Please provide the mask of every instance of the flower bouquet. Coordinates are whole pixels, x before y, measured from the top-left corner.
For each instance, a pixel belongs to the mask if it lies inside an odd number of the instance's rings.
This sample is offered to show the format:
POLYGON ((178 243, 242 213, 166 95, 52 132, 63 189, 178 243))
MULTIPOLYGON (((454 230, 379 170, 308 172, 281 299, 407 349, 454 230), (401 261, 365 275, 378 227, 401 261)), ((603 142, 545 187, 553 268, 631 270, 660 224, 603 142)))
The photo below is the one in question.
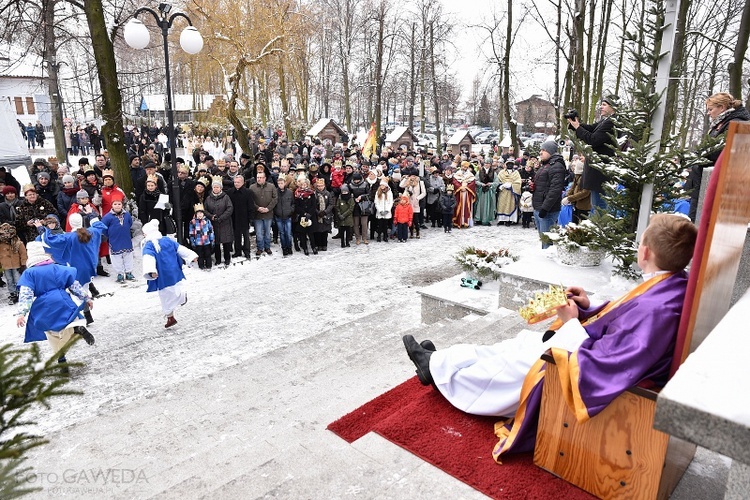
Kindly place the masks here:
POLYGON ((510 253, 509 249, 503 248, 492 251, 483 250, 475 247, 465 247, 456 254, 454 258, 463 269, 472 275, 495 280, 499 278, 501 268, 506 265, 519 259, 518 257, 510 253))

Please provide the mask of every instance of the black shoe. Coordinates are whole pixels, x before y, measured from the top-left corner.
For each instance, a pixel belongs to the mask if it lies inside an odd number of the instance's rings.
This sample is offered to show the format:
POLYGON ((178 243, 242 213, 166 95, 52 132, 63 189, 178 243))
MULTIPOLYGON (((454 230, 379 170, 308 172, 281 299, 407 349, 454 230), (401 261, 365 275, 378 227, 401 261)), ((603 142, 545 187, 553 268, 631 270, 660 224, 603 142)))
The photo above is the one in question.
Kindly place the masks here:
POLYGON ((317 255, 318 254, 318 250, 317 247, 312 247, 312 251, 313 255, 317 255))
POLYGON ((382 240, 382 239, 381 235, 378 235, 376 240, 377 242, 381 242, 382 240))
POLYGON ((306 246, 303 250, 303 252, 305 256, 309 256, 309 252, 307 247, 306 246))
POLYGON ((266 249, 265 248, 265 253, 268 255, 272 255, 272 252, 270 248, 266 249))
POLYGON ((426 229, 428 228, 425 224, 421 224, 418 226, 422 229, 426 229))
POLYGON ((107 271, 106 272, 102 266, 98 266, 96 271, 98 276, 107 277, 111 276, 110 275, 107 271))
POLYGON ((416 372, 421 384, 426 386, 434 383, 429 368, 429 360, 433 351, 428 350, 416 342, 416 341, 412 335, 405 335, 402 339, 408 354, 417 369, 416 372))
POLYGON ((302 251, 301 250, 300 246, 298 245, 300 244, 295 243, 294 246, 294 250, 298 252, 302 251))
POLYGON ((436 348, 434 344, 431 340, 424 340, 420 342, 420 345, 425 349, 429 351, 436 351, 436 348))
POLYGON ((232 258, 238 258, 242 257, 242 254, 240 253, 234 253, 233 255, 232 253, 232 258))
MULTIPOLYGON (((80 326, 76 326, 74 329, 75 333, 82 337, 88 345, 94 345, 95 341, 94 336, 84 327, 80 326)), ((91 314, 87 310, 85 313, 91 314)))
POLYGON ((94 320, 90 311, 84 311, 84 313, 83 313, 86 320, 86 324, 89 325, 94 322, 94 320))

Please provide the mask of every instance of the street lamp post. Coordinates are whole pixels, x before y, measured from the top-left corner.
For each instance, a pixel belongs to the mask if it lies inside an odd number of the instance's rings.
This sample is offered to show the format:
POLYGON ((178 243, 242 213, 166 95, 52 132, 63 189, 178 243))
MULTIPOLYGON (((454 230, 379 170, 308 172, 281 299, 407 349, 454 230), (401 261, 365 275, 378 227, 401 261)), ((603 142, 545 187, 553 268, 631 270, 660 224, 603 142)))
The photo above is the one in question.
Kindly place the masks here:
POLYGON ((183 17, 189 25, 182 32, 180 38, 180 44, 183 50, 190 54, 197 54, 203 48, 203 41, 202 37, 188 16, 183 13, 178 12, 169 16, 172 6, 167 3, 159 3, 158 13, 152 9, 144 7, 138 9, 131 20, 126 25, 124 31, 124 37, 127 44, 136 49, 143 49, 149 44, 150 38, 148 30, 142 22, 136 18, 144 12, 153 16, 162 33, 165 65, 167 102, 166 111, 168 122, 168 134, 171 168, 173 196, 173 212, 175 216, 177 241, 183 243, 183 230, 179 182, 177 173, 176 152, 176 129, 174 123, 168 44, 168 32, 176 18, 183 17))

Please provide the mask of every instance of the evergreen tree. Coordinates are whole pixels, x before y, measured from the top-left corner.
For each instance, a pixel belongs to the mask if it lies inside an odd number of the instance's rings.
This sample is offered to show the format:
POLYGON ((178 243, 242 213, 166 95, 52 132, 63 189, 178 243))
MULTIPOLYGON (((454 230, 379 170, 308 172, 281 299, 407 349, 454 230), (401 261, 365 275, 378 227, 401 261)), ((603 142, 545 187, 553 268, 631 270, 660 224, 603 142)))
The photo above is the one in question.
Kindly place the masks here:
POLYGON ((489 102, 487 98, 486 94, 483 94, 480 103, 479 108, 477 112, 476 123, 477 125, 485 127, 490 126, 491 122, 491 116, 489 102))
MULTIPOLYGON (((36 490, 25 483, 24 476, 31 469, 22 467, 26 451, 48 442, 40 436, 28 433, 26 429, 36 423, 26 417, 27 412, 37 405, 49 408, 49 400, 53 397, 80 393, 63 388, 68 380, 57 361, 57 355, 45 361, 36 342, 28 346, 19 347, 8 344, 0 347, 0 498, 5 499, 16 498, 36 490)), ((74 343, 70 342, 64 350, 74 343)))
POLYGON ((647 184, 653 183, 654 195, 651 207, 652 212, 662 212, 671 210, 671 201, 683 194, 676 185, 679 180, 680 165, 673 160, 674 156, 684 156, 677 148, 677 138, 669 138, 666 143, 660 144, 659 138, 651 139, 652 122, 662 97, 655 92, 654 85, 664 25, 664 6, 661 0, 649 3, 648 15, 644 17, 644 24, 633 34, 627 34, 630 40, 629 51, 633 69, 627 72, 631 86, 628 93, 631 97, 631 104, 620 108, 613 118, 621 147, 610 159, 609 163, 602 163, 601 158, 588 147, 577 141, 578 145, 584 150, 590 165, 606 173, 610 181, 604 184, 604 197, 607 203, 607 211, 598 210, 591 219, 598 229, 600 242, 616 262, 615 273, 626 277, 635 278, 637 273, 633 266, 636 261, 636 233, 643 190, 647 184), (644 37, 639 44, 637 37, 644 37))

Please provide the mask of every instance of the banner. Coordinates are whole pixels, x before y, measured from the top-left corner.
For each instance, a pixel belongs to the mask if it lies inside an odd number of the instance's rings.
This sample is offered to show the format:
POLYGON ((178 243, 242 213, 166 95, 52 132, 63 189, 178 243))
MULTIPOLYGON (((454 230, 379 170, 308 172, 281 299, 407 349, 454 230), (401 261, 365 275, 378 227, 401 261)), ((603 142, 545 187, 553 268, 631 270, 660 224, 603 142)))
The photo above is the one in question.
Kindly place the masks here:
POLYGON ((362 154, 365 159, 369 159, 376 151, 376 146, 377 146, 375 134, 375 124, 373 121, 362 149, 362 154))

